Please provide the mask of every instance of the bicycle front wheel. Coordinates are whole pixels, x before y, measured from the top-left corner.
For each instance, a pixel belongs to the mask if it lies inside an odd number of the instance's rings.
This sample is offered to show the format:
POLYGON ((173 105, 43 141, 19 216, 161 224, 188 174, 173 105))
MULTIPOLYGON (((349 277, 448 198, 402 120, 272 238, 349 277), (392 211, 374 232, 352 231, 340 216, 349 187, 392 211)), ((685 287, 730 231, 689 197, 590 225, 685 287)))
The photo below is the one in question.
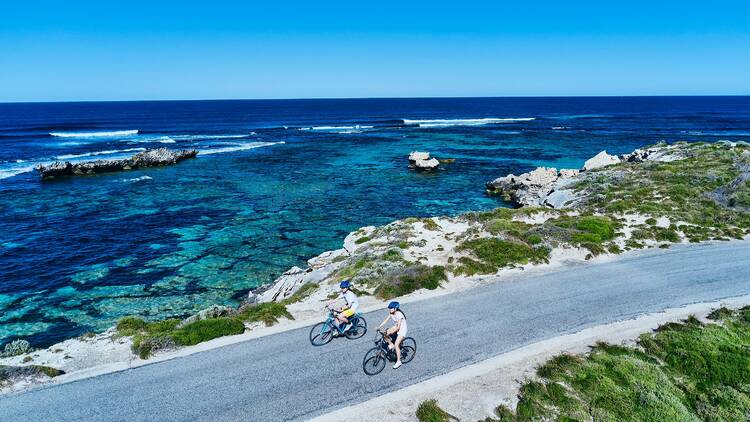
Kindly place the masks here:
POLYGON ((333 331, 331 326, 326 322, 322 322, 312 326, 309 336, 310 341, 313 346, 322 346, 328 343, 332 340, 333 336, 333 331))
POLYGON ((366 374, 371 376, 379 373, 385 368, 386 364, 386 358, 383 353, 381 348, 375 347, 367 352, 363 360, 363 369, 366 374))

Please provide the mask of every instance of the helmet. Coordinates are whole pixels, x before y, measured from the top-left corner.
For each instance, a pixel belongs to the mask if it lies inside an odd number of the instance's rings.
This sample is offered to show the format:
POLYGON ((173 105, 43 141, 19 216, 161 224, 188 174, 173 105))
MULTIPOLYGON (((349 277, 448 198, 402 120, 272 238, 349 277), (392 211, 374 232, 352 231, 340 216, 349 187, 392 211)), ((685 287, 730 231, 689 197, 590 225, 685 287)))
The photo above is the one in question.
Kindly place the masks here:
POLYGON ((395 301, 393 301, 389 303, 388 308, 391 309, 399 309, 400 307, 400 306, 399 302, 395 301))
POLYGON ((351 285, 350 281, 346 280, 340 283, 340 288, 343 289, 349 289, 351 285))

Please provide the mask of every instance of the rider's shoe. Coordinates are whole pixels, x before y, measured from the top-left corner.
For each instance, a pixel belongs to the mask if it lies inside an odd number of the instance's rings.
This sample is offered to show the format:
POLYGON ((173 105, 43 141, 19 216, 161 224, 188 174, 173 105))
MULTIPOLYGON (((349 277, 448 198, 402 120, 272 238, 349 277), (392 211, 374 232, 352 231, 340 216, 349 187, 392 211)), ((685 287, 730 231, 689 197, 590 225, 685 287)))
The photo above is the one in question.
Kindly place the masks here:
POLYGON ((349 323, 345 325, 342 331, 343 332, 345 333, 346 332, 354 325, 350 323, 349 323))
POLYGON ((397 361, 393 366, 393 369, 398 369, 402 364, 402 362, 401 361, 397 361))

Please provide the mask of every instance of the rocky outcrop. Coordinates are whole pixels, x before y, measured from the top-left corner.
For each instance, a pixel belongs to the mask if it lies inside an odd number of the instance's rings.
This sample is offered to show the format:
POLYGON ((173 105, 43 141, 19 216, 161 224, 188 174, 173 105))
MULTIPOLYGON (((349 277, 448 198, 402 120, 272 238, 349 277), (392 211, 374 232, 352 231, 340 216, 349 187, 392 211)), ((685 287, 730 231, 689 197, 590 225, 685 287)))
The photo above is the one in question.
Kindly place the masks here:
POLYGON ((619 157, 608 154, 606 151, 601 151, 600 153, 585 162, 582 169, 584 171, 589 171, 611 165, 620 163, 621 161, 619 157))
POLYGON ((234 309, 230 307, 226 306, 216 305, 211 306, 211 307, 204 309, 193 315, 187 318, 182 320, 177 326, 178 329, 197 321, 216 318, 229 316, 234 313, 234 309))
POLYGON ((430 158, 430 153, 426 152, 412 151, 409 156, 409 167, 418 170, 432 170, 436 169, 440 165, 440 161, 435 158, 430 158))
POLYGON ((40 174, 42 180, 46 180, 62 176, 85 175, 100 173, 122 171, 149 167, 171 165, 188 158, 193 158, 197 156, 198 150, 173 150, 166 148, 159 148, 141 152, 134 155, 130 158, 118 160, 99 160, 76 163, 64 162, 56 162, 46 166, 40 164, 35 168, 40 174))
MULTIPOLYGON (((488 194, 500 194, 507 200, 512 202, 520 206, 551 206, 545 202, 549 196, 558 189, 567 184, 574 177, 578 175, 578 170, 562 170, 558 172, 555 168, 540 167, 530 172, 517 176, 512 174, 507 176, 496 179, 486 185, 488 194)), ((559 202, 559 198, 554 201, 559 202)))
POLYGON ((687 151, 677 145, 661 145, 635 150, 631 153, 613 157, 604 150, 585 162, 581 170, 569 169, 563 169, 559 171, 553 168, 540 167, 530 172, 516 176, 512 174, 494 180, 486 184, 486 191, 490 194, 499 194, 519 207, 528 206, 544 206, 554 208, 562 208, 572 206, 578 199, 579 194, 570 189, 574 182, 585 176, 587 172, 623 162, 630 163, 637 163, 649 161, 666 162, 686 158, 687 151))
POLYGON ((308 283, 319 283, 340 267, 338 258, 344 255, 348 255, 347 251, 343 249, 328 251, 308 260, 308 267, 304 269, 295 266, 285 272, 272 283, 249 292, 248 296, 245 300, 244 303, 254 304, 270 302, 280 302, 290 297, 304 285, 308 283))

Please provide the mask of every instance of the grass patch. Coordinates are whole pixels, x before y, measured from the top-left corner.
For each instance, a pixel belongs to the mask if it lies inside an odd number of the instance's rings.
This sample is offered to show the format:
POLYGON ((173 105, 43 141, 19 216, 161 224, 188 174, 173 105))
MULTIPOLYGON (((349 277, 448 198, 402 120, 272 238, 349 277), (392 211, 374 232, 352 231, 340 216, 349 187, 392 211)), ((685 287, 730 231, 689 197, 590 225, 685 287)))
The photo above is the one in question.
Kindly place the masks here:
POLYGON ((236 318, 248 322, 263 322, 267 326, 271 326, 278 322, 280 318, 285 318, 293 320, 293 316, 289 313, 284 304, 273 302, 269 302, 242 308, 236 318))
POLYGON ((244 333, 245 328, 242 320, 232 317, 226 317, 214 318, 196 321, 178 328, 181 321, 177 319, 170 319, 152 322, 147 322, 142 319, 134 317, 125 317, 118 322, 117 327, 118 335, 133 336, 133 343, 132 348, 133 352, 143 359, 150 357, 153 352, 176 347, 193 345, 219 337, 244 333))
POLYGON ((425 218, 421 220, 426 230, 435 231, 439 230, 440 226, 431 218, 425 218))
POLYGON ((319 284, 312 282, 307 282, 301 286, 294 294, 287 298, 282 301, 282 305, 287 305, 299 302, 307 298, 319 288, 319 284))
POLYGON ((437 401, 433 399, 434 400, 426 400, 419 405, 416 411, 416 417, 419 422, 447 422, 458 421, 458 419, 445 411, 438 406, 437 401))
POLYGON ((420 264, 405 268, 402 273, 394 277, 385 280, 375 289, 374 294, 381 299, 389 299, 405 295, 422 288, 433 290, 439 287, 441 283, 447 279, 444 266, 434 266, 432 267, 420 264))
POLYGON ((358 238, 355 242, 355 244, 361 244, 367 242, 371 240, 371 238, 367 236, 365 236, 358 238))
POLYGON ((561 355, 549 360, 537 370, 539 381, 526 381, 521 388, 515 412, 507 410, 500 420, 516 421, 544 420, 661 421, 724 421, 745 420, 750 411, 750 327, 743 310, 735 312, 722 307, 711 314, 715 319, 720 319, 722 323, 702 324, 694 317, 680 323, 665 324, 654 332, 640 336, 639 348, 599 344, 586 356, 561 355))
POLYGON ((539 263, 548 262, 549 256, 549 250, 544 247, 532 247, 524 243, 493 238, 481 238, 463 242, 456 249, 460 251, 469 252, 474 258, 464 257, 459 258, 459 264, 453 271, 457 274, 473 275, 478 274, 493 274, 502 268, 530 263, 539 263))

